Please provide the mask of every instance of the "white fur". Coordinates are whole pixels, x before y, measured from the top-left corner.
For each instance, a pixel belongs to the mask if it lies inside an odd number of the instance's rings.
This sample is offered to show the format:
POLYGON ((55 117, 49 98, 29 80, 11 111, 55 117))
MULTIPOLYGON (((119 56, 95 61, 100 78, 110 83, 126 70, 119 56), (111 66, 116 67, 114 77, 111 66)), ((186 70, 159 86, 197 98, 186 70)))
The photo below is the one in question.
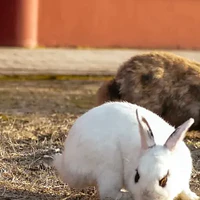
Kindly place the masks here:
MULTIPOLYGON (((185 196, 194 195, 189 188, 189 183, 192 167, 192 162, 189 150, 182 141, 178 144, 176 150, 172 152, 163 146, 170 135, 175 129, 157 115, 146 109, 130 103, 124 102, 109 102, 90 110, 76 120, 70 131, 68 136, 65 142, 63 154, 55 156, 54 164, 59 173, 62 180, 72 187, 81 188, 92 185, 96 185, 99 191, 101 199, 108 197, 118 200, 121 194, 119 189, 124 188, 133 195, 135 200, 171 200, 180 193, 189 193, 185 196), (152 148, 142 151, 141 146, 141 142, 136 114, 136 108, 145 118, 149 124, 154 135, 156 146, 152 148), (166 187, 163 188, 159 186, 158 181, 164 177, 169 169, 170 173, 166 187), (136 169, 138 169, 140 176, 138 183, 133 182, 136 173, 136 169)), ((193 199, 197 199, 196 194, 193 199)))

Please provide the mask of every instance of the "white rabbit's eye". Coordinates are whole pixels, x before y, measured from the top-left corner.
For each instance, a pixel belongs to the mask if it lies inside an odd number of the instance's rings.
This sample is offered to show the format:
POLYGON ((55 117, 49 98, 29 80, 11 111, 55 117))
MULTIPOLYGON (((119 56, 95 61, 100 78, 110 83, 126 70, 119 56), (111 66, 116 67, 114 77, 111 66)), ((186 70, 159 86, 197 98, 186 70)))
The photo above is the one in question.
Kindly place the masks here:
POLYGON ((139 181, 140 177, 139 172, 138 174, 138 170, 136 170, 136 173, 134 181, 135 179, 135 183, 137 183, 139 181))
POLYGON ((167 175, 165 175, 160 181, 159 179, 159 184, 161 187, 165 187, 166 186, 169 174, 169 170, 167 173, 167 175))

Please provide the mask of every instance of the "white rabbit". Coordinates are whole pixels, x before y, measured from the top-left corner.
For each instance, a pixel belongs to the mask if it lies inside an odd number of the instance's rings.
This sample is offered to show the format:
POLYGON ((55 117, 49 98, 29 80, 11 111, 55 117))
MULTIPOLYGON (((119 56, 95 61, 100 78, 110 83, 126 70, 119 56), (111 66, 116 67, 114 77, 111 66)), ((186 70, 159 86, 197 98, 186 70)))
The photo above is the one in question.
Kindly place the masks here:
POLYGON ((63 155, 55 155, 54 165, 60 175, 61 179, 71 187, 80 188, 93 185, 97 186, 101 199, 109 198, 114 199, 120 199, 122 195, 120 189, 124 188, 130 192, 135 200, 171 200, 175 197, 180 194, 186 199, 195 200, 200 198, 190 190, 189 184, 192 168, 192 161, 190 152, 183 141, 185 133, 195 121, 191 118, 176 129, 175 129, 154 113, 142 107, 126 102, 109 102, 90 110, 78 118, 72 127, 66 140, 63 155))

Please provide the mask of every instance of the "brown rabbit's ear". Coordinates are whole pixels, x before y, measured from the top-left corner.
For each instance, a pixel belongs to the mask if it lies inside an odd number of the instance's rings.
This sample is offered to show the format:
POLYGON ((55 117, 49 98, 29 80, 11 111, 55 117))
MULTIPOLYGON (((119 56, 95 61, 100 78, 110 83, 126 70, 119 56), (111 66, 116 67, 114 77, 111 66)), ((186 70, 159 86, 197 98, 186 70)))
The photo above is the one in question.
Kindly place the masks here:
POLYGON ((139 130, 141 138, 141 146, 143 150, 144 148, 144 150, 152 147, 156 145, 155 143, 153 134, 151 129, 146 119, 142 116, 140 114, 137 108, 136 113, 136 114, 139 126, 139 130))
POLYGON ((178 127, 176 129, 169 137, 166 142, 164 146, 168 148, 171 151, 173 151, 178 143, 184 139, 185 135, 188 130, 192 125, 194 123, 194 119, 192 118, 191 118, 178 127))

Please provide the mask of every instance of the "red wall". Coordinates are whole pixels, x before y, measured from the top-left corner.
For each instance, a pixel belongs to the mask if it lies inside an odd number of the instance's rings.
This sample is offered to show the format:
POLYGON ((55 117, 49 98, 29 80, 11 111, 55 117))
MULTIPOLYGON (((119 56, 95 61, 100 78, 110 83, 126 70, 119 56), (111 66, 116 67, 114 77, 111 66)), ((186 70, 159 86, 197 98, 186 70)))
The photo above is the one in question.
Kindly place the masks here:
POLYGON ((17 8, 16 10, 17 5, 17 1, 15 0, 1 0, 0 3, 0 44, 3 45, 11 45, 11 46, 16 44, 16 37, 17 39, 16 30, 16 22, 17 8))
POLYGON ((35 46, 37 45, 37 41, 38 13, 38 0, 0 0, 0 45, 3 46, 26 46, 30 47, 35 46))
POLYGON ((200 49, 200 16, 199 11, 200 5, 200 1, 196 0, 82 0, 0 0, 0 45, 33 46, 53 46, 72 47, 76 46, 89 47, 122 47, 145 48, 173 48, 200 49))
POLYGON ((39 36, 38 40, 40 45, 49 46, 76 46, 109 47, 126 47, 159 48, 200 48, 200 16, 199 12, 200 6, 200 1, 196 0, 86 0, 82 1, 78 0, 57 0, 55 4, 55 0, 40 0, 39 19, 39 36))

